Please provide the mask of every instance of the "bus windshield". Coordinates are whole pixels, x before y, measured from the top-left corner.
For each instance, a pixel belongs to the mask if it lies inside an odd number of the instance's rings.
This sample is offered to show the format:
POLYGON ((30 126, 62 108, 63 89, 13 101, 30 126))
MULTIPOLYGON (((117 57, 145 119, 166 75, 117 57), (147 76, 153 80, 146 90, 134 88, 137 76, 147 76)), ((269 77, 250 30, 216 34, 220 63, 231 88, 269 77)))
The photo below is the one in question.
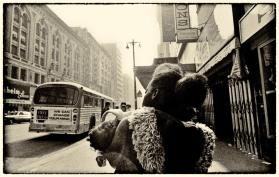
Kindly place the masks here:
POLYGON ((35 93, 34 96, 34 103, 37 104, 43 104, 62 105, 75 105, 78 99, 78 89, 77 89, 73 87, 53 86, 50 86, 52 87, 46 87, 38 88, 35 93))

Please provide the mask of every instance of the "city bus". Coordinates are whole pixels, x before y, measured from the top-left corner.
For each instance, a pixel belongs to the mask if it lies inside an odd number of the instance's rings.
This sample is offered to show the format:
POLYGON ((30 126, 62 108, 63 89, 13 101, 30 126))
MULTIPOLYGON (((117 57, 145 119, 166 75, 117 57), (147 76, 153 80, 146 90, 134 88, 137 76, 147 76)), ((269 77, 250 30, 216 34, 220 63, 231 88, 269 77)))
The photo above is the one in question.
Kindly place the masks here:
POLYGON ((29 129, 30 132, 47 132, 57 134, 80 134, 89 131, 94 125, 99 123, 101 119, 101 112, 106 102, 110 102, 113 106, 113 99, 110 97, 76 83, 68 82, 49 82, 40 85, 36 88, 32 102, 31 109, 31 117, 29 129))

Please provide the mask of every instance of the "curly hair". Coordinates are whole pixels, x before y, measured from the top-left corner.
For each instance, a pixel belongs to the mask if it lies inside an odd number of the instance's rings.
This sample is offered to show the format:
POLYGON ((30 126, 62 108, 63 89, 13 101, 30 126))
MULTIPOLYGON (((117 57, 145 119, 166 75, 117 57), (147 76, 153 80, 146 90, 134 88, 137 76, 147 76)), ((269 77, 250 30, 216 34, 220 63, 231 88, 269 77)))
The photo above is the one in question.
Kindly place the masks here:
POLYGON ((167 112, 172 107, 173 107, 175 99, 173 101, 174 95, 175 86, 178 80, 182 78, 183 74, 183 72, 180 67, 176 64, 165 63, 160 65, 159 65, 155 70, 153 74, 152 79, 149 84, 150 85, 154 88, 158 88, 160 91, 161 97, 153 103, 155 104, 157 108, 161 109, 167 112))
POLYGON ((202 105, 206 96, 207 88, 207 78, 203 75, 196 73, 190 73, 192 74, 187 74, 176 83, 175 90, 175 98, 179 106, 181 104, 187 106, 198 107, 202 105))

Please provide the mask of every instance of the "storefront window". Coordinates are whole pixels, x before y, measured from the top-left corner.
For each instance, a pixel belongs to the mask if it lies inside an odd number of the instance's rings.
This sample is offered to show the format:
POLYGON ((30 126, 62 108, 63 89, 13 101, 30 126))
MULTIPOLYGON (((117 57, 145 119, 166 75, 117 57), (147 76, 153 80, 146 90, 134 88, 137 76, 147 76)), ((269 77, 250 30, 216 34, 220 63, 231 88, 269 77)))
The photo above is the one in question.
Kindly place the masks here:
POLYGON ((275 128, 276 120, 275 122, 276 108, 276 63, 275 56, 276 58, 275 51, 276 46, 275 44, 275 40, 272 41, 265 44, 264 44, 258 48, 260 63, 261 81, 262 85, 263 101, 265 119, 267 134, 268 137, 271 137, 275 135, 275 128))
POLYGON ((266 71, 265 80, 265 86, 267 91, 270 90, 275 90, 275 55, 275 45, 270 44, 261 48, 261 51, 262 57, 264 61, 265 73, 266 71))

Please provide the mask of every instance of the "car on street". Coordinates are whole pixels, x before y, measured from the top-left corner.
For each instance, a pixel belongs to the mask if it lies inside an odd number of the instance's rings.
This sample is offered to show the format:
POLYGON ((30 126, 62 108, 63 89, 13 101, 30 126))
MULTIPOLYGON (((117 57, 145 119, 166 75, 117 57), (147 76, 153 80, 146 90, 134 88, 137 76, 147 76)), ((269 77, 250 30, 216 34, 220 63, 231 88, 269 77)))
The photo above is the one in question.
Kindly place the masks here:
POLYGON ((16 111, 14 112, 8 113, 8 114, 4 116, 4 122, 10 124, 24 122, 29 122, 31 118, 31 112, 25 111, 16 111))

